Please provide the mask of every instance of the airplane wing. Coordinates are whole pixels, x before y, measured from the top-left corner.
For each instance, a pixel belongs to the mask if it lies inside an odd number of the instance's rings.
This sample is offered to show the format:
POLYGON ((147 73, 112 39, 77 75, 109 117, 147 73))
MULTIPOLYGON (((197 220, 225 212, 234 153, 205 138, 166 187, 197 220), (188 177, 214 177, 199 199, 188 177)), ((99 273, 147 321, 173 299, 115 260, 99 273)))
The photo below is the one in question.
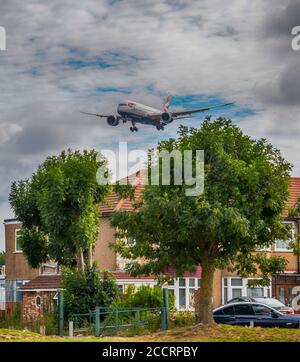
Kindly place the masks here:
MULTIPOLYGON (((181 119, 184 118, 190 118, 189 115, 196 113, 203 112, 212 109, 229 105, 233 104, 236 102, 232 102, 230 103, 226 103, 213 106, 196 109, 191 110, 187 110, 175 112, 171 112, 173 118, 181 119)), ((159 121, 161 118, 162 112, 160 113, 155 114, 151 113, 152 114, 147 114, 147 117, 151 118, 151 119, 159 121)))
POLYGON ((176 112, 172 112, 172 117, 176 118, 179 117, 183 116, 187 116, 194 113, 203 112, 212 109, 229 105, 234 104, 234 102, 230 102, 232 103, 226 103, 213 106, 196 109, 190 110, 180 111, 176 112))
POLYGON ((108 115, 99 114, 95 113, 92 113, 80 111, 80 113, 90 115, 96 116, 102 118, 106 118, 110 116, 108 115))

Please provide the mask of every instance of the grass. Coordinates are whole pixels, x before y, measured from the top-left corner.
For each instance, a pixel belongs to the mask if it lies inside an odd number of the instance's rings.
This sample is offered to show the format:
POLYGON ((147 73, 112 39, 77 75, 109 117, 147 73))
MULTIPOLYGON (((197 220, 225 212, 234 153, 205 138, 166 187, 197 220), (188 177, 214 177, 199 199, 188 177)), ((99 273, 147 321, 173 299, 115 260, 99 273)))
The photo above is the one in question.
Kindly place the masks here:
POLYGON ((177 342, 181 341, 206 342, 300 342, 300 329, 258 328, 243 327, 223 325, 204 326, 200 324, 194 326, 175 328, 168 331, 154 333, 136 337, 121 337, 97 338, 93 337, 77 338, 72 339, 65 337, 63 338, 55 336, 44 336, 28 331, 24 331, 5 329, 0 329, 0 341, 12 341, 16 342, 20 341, 27 342, 109 342, 117 341, 128 342, 146 342, 144 341, 163 342, 171 341, 177 342))

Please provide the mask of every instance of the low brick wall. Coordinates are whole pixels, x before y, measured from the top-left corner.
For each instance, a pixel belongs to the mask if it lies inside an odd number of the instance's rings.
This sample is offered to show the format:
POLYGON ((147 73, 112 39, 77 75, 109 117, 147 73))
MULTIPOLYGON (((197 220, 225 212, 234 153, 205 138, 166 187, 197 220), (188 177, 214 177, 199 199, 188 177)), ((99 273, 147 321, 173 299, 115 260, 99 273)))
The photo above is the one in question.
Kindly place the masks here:
POLYGON ((35 291, 23 291, 22 314, 22 322, 25 324, 34 322, 38 321, 42 319, 45 311, 50 313, 54 311, 54 302, 53 298, 57 292, 53 291, 43 291, 39 292, 35 291), (40 305, 37 304, 37 297, 41 298, 40 299, 40 305))

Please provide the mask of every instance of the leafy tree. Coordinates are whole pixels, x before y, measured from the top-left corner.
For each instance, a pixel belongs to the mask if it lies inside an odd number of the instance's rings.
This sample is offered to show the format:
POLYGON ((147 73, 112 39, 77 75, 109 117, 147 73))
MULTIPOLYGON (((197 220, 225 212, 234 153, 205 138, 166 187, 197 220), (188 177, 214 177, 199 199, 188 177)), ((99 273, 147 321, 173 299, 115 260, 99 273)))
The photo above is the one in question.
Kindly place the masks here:
POLYGON ((42 263, 53 259, 64 266, 77 266, 83 270, 86 264, 91 265, 92 250, 98 237, 100 218, 99 204, 104 202, 111 189, 110 185, 98 185, 96 178, 97 170, 101 167, 106 167, 106 160, 94 150, 81 152, 68 150, 67 152, 63 151, 59 156, 48 157, 39 167, 29 180, 23 180, 12 183, 9 199, 12 208, 16 216, 22 223, 22 227, 20 235, 23 251, 32 267, 37 267, 42 263))
POLYGON ((5 253, 6 252, 2 251, 0 253, 0 267, 4 265, 5 265, 5 253))
POLYGON ((94 263, 91 267, 87 266, 84 272, 77 269, 63 269, 63 277, 61 286, 64 290, 64 303, 66 316, 69 317, 73 314, 82 313, 88 313, 95 310, 95 306, 109 307, 118 294, 118 288, 114 279, 110 277, 109 273, 105 271, 99 275, 99 271, 94 263))
MULTIPOLYGON (((130 307, 134 308, 138 307, 145 308, 159 308, 163 307, 163 291, 161 287, 157 286, 152 287, 149 285, 141 285, 138 289, 133 285, 129 285, 125 293, 121 294, 116 298, 112 304, 112 306, 119 308, 125 308, 130 307)), ((169 293, 169 305, 171 309, 173 309, 175 300, 174 294, 169 293)))
MULTIPOLYGON (((116 235, 118 239, 115 248, 123 257, 131 259, 126 268, 134 275, 153 273, 159 276, 166 266, 173 265, 179 277, 186 271, 194 271, 196 265, 201 265, 202 271, 201 289, 199 303, 196 307, 199 321, 206 324, 212 323, 212 296, 214 271, 218 268, 228 268, 237 272, 241 275, 261 274, 263 284, 270 273, 281 272, 287 262, 281 257, 268 258, 262 253, 256 253, 257 250, 270 245, 277 238, 287 238, 288 231, 282 222, 282 214, 288 195, 289 174, 292 166, 282 158, 280 151, 276 149, 264 139, 254 140, 247 136, 229 120, 219 118, 213 122, 208 117, 198 129, 180 126, 178 139, 171 139, 161 142, 158 146, 158 151, 189 150, 204 150, 204 192, 199 196, 186 196, 186 190, 190 187, 184 181, 181 186, 174 183, 174 162, 171 163, 171 186, 146 185, 140 202, 135 205, 135 212, 120 212, 113 215, 111 222, 117 229, 116 235), (135 242, 125 242, 132 239, 135 242)), ((196 165, 194 161, 193 166, 194 175, 196 165)))

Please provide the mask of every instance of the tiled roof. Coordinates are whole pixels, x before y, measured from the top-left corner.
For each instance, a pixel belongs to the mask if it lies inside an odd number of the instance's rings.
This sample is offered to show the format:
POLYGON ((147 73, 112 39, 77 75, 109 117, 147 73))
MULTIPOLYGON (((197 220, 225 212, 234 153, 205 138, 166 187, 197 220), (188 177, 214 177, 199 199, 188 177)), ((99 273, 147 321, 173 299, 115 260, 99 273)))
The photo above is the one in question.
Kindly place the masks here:
POLYGON ((135 200, 140 200, 142 191, 143 191, 144 187, 141 181, 143 176, 139 170, 137 173, 127 177, 128 183, 134 185, 134 200, 126 199, 120 199, 118 195, 114 191, 109 195, 105 204, 101 205, 100 204, 100 208, 102 215, 106 216, 115 211, 133 211, 133 204, 135 200))
POLYGON ((131 276, 130 274, 124 271, 110 271, 109 273, 118 280, 127 279, 139 281, 137 280, 146 280, 144 279, 150 280, 154 280, 155 278, 155 276, 151 276, 151 275, 148 276, 144 275, 136 277, 131 276))
MULTIPOLYGON (((115 211, 133 211, 133 201, 129 199, 122 199, 120 200, 117 194, 113 192, 109 196, 106 204, 100 206, 101 212, 105 216, 115 211)), ((291 177, 289 187, 290 195, 286 204, 286 209, 283 216, 287 216, 287 208, 294 207, 297 203, 299 197, 300 199, 300 177, 291 177)), ((137 173, 133 175, 128 177, 129 182, 132 184, 136 184, 135 187, 134 200, 136 201, 140 200, 141 196, 144 186, 141 182, 143 177, 141 173, 137 171, 137 173)))
POLYGON ((61 275, 39 275, 39 276, 31 280, 25 284, 21 287, 20 286, 20 290, 33 290, 31 291, 40 290, 55 290, 59 289, 61 280, 61 275))
POLYGON ((290 193, 289 198, 287 202, 287 207, 294 207, 297 203, 298 199, 300 196, 300 177, 291 177, 290 181, 289 190, 290 193))

